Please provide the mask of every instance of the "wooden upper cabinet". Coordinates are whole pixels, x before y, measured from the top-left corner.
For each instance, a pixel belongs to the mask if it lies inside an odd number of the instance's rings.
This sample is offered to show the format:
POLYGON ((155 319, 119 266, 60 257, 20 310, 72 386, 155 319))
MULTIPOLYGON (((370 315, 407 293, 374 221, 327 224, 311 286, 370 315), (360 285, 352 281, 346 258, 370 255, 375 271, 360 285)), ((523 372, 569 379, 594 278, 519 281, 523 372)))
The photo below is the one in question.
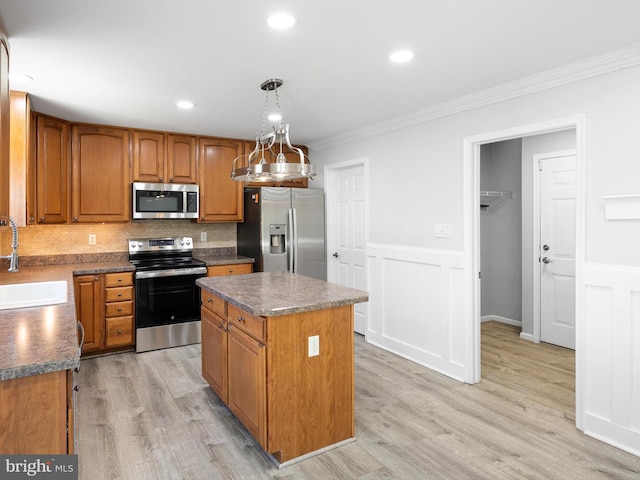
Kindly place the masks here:
POLYGON ((8 42, 0 24, 0 227, 8 225, 10 210, 10 122, 10 97, 8 76, 9 70, 9 51, 8 42))
POLYGON ((133 171, 133 181, 151 183, 163 183, 165 175, 164 169, 165 165, 166 149, 165 134, 161 132, 141 131, 132 131, 133 171))
POLYGON ((230 176, 234 159, 243 154, 244 142, 236 140, 223 139, 207 137, 198 138, 199 146, 199 166, 200 208, 199 222, 243 222, 243 182, 238 182, 231 180, 230 176))
POLYGON ((68 122, 46 116, 36 115, 36 161, 35 169, 36 207, 35 218, 38 223, 66 223, 69 218, 70 189, 69 180, 69 126, 68 122))
POLYGON ((31 119, 30 98, 26 92, 16 91, 10 91, 10 213, 18 227, 27 225, 27 189, 26 189, 29 164, 32 157, 30 135, 31 129, 31 119))
POLYGON ((169 134, 161 132, 145 131, 133 131, 132 135, 133 171, 133 181, 151 183, 180 183, 193 184, 197 183, 197 165, 196 161, 197 141, 196 136, 169 134))
POLYGON ((72 130, 72 221, 81 223, 110 222, 125 222, 131 220, 131 173, 129 147, 129 131, 125 129, 82 125, 73 125, 72 130))
POLYGON ((193 136, 168 134, 167 139, 168 146, 167 151, 166 174, 167 182, 172 183, 197 183, 197 174, 196 151, 197 138, 193 136))

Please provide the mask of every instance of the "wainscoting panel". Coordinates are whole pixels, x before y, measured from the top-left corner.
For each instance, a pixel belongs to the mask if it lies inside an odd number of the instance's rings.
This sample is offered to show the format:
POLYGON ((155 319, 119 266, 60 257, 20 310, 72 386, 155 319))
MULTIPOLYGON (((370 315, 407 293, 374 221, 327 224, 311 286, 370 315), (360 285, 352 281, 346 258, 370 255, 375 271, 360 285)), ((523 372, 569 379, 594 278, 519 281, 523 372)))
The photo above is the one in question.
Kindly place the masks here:
POLYGON ((423 365, 456 379, 462 381, 464 376, 464 289, 463 256, 461 252, 370 244, 367 248, 368 256, 369 318, 366 336, 367 341, 423 365))
POLYGON ((585 269, 585 330, 586 348, 584 377, 585 381, 585 433, 640 456, 640 269, 592 264, 586 264, 585 269))

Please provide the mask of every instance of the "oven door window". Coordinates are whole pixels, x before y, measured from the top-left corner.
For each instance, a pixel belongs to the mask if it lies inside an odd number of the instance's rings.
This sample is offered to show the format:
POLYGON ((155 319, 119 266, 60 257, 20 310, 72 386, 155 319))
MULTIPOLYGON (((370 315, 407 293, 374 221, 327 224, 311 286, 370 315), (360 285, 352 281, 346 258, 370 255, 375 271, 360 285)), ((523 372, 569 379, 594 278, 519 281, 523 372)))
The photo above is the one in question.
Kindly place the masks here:
POLYGON ((161 191, 135 190, 136 200, 136 211, 142 213, 160 213, 183 212, 183 193, 179 191, 161 191))
POLYGON ((195 284, 195 280, 205 275, 182 275, 178 276, 159 277, 136 280, 136 328, 141 328, 173 324, 200 320, 200 288, 195 284))

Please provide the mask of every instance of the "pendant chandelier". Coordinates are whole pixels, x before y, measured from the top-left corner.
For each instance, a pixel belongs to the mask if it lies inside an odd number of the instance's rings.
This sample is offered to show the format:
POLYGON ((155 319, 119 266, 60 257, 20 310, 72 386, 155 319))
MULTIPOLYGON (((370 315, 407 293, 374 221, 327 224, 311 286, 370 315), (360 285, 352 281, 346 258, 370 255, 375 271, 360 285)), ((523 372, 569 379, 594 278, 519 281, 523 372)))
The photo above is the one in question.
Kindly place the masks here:
POLYGON ((261 83, 261 89, 266 92, 266 96, 263 114, 261 131, 256 140, 256 145, 252 152, 247 155, 243 155, 234 159, 231 174, 231 179, 236 181, 251 182, 274 182, 278 183, 301 178, 312 178, 315 174, 308 159, 300 148, 292 146, 289 137, 289 124, 283 124, 279 100, 278 89, 284 82, 280 79, 273 78, 261 83), (265 134, 265 128, 267 120, 267 111, 269 104, 269 94, 272 90, 274 93, 278 125, 273 127, 273 131, 265 134), (275 161, 269 162, 264 156, 270 157, 275 156, 275 161))

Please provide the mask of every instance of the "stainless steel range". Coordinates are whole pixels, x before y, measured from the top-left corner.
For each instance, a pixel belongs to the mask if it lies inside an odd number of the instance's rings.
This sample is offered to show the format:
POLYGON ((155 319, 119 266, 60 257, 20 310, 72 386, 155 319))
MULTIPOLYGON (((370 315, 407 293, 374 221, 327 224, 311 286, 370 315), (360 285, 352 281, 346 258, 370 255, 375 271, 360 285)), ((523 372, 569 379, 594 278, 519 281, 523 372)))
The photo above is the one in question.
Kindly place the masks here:
POLYGON ((136 351, 140 352, 201 342, 200 309, 200 289, 195 283, 195 279, 206 276, 206 266, 204 262, 193 258, 193 242, 191 237, 174 237, 176 238, 129 239, 129 260, 135 267, 135 295, 136 351))

